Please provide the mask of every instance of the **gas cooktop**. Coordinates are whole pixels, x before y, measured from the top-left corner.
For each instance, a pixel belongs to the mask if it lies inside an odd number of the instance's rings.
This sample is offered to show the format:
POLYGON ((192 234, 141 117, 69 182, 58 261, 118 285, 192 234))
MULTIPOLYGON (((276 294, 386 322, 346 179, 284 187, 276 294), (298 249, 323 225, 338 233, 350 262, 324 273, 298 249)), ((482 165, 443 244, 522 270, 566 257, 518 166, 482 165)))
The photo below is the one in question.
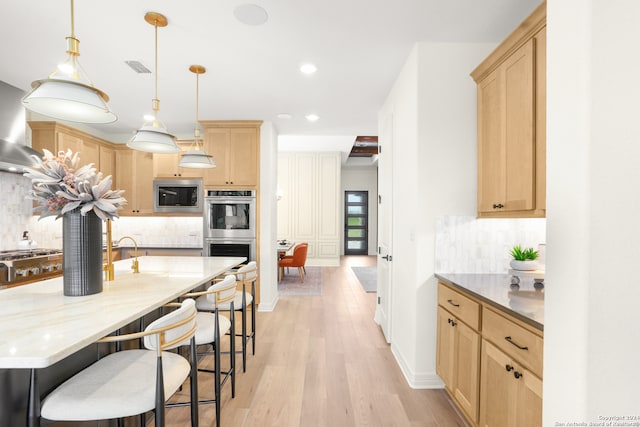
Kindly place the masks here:
POLYGON ((16 250, 0 251, 0 261, 9 261, 21 259, 26 259, 50 255, 60 254, 63 252, 59 249, 29 249, 27 250, 16 250))

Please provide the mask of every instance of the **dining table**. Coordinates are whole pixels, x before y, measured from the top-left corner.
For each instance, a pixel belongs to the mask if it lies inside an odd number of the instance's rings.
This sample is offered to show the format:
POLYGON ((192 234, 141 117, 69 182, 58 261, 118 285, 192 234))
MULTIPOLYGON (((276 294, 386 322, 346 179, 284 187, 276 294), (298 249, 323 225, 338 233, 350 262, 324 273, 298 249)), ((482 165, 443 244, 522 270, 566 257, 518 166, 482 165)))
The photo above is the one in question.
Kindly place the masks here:
MULTIPOLYGON (((59 277, 0 291, 3 308, 0 312, 0 369, 30 369, 30 381, 27 426, 39 426, 39 409, 40 399, 36 378, 38 370, 52 365, 95 342, 101 338, 137 320, 188 292, 205 284, 246 260, 242 257, 139 256, 139 274, 131 271, 131 260, 121 260, 114 263, 115 276, 113 280, 103 282, 103 292, 85 296, 63 296, 63 278, 59 277)), ((9 395, 0 398, 9 399, 9 395)))

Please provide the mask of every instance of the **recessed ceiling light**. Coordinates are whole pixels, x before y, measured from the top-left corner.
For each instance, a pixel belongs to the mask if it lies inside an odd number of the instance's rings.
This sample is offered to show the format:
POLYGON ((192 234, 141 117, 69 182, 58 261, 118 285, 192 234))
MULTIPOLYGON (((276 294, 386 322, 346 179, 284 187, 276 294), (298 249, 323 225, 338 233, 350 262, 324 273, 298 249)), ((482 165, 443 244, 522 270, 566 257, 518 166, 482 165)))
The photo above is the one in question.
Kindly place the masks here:
POLYGON ((288 113, 281 113, 277 115, 278 118, 283 119, 291 119, 292 117, 292 115, 288 113))
POLYGON ((253 4, 244 4, 239 6, 234 9, 234 15, 238 21, 247 25, 255 26, 264 24, 268 19, 268 15, 265 9, 260 6, 253 4))
POLYGON ((314 114, 310 114, 305 116, 308 121, 314 122, 318 120, 319 118, 320 117, 314 114))
POLYGON ((309 63, 305 64, 304 64, 300 67, 300 71, 303 73, 308 74, 312 74, 316 72, 317 71, 317 67, 313 64, 309 63))

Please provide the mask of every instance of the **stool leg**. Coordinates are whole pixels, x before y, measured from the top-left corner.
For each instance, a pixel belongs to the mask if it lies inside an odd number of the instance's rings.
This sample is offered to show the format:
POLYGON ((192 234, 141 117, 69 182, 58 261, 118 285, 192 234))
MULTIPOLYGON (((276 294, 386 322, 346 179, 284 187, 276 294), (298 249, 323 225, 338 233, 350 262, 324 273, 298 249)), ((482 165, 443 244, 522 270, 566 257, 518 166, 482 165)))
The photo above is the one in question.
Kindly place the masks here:
POLYGON ((256 319, 255 292, 255 282, 253 282, 252 285, 252 304, 251 302, 252 312, 251 314, 252 318, 252 329, 251 333, 252 341, 252 354, 255 355, 255 351, 256 329, 256 319))

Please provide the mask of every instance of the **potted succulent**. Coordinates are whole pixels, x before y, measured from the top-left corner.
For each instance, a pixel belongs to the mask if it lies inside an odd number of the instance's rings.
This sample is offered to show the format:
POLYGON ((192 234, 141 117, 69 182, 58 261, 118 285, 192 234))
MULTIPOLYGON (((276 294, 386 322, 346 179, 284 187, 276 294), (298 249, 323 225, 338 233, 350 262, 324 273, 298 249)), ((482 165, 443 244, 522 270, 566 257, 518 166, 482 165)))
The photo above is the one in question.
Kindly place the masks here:
POLYGON ((538 257, 538 252, 532 248, 524 248, 520 245, 516 245, 510 250, 510 254, 513 258, 510 263, 511 268, 515 270, 528 271, 535 270, 538 268, 538 264, 536 260, 538 257))

